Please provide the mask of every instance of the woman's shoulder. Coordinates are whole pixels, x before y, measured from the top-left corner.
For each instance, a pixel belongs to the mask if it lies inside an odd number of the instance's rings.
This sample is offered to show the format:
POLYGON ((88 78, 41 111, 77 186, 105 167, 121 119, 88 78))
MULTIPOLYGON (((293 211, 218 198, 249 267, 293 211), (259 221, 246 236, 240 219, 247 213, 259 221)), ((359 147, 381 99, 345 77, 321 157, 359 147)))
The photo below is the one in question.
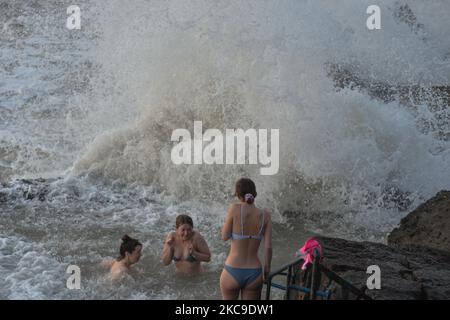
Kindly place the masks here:
POLYGON ((229 211, 232 210, 239 208, 241 205, 241 204, 237 202, 233 202, 229 205, 228 209, 229 211))
POLYGON ((124 272, 128 270, 121 262, 116 260, 116 261, 113 262, 111 266, 111 273, 119 273, 124 272))
POLYGON ((115 262, 116 260, 112 258, 106 258, 99 263, 100 267, 105 268, 111 268, 115 262))
POLYGON ((197 231, 193 231, 193 235, 192 240, 195 241, 201 240, 205 238, 200 234, 201 233, 197 231))
POLYGON ((202 234, 201 234, 197 231, 195 231, 195 234, 193 238, 193 244, 196 245, 207 243, 206 239, 204 238, 202 234))
POLYGON ((124 266, 117 262, 114 262, 113 266, 112 266, 110 271, 110 275, 113 280, 116 280, 124 278, 127 274, 128 269, 124 266))
POLYGON ((265 208, 260 208, 259 211, 264 215, 264 219, 266 223, 268 221, 271 220, 271 211, 269 209, 265 208))

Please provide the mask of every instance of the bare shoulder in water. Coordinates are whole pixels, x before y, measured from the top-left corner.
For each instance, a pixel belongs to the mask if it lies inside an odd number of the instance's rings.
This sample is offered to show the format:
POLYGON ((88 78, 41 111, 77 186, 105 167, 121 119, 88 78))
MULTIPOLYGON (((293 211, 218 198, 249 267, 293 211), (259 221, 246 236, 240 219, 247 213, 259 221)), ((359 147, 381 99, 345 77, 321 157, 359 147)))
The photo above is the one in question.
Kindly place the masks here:
POLYGON ((110 265, 110 275, 113 280, 121 279, 130 272, 131 266, 137 263, 140 259, 142 252, 142 244, 137 240, 132 238, 125 234, 122 238, 122 243, 120 247, 120 256, 115 260, 106 260, 102 263, 106 266, 110 265))

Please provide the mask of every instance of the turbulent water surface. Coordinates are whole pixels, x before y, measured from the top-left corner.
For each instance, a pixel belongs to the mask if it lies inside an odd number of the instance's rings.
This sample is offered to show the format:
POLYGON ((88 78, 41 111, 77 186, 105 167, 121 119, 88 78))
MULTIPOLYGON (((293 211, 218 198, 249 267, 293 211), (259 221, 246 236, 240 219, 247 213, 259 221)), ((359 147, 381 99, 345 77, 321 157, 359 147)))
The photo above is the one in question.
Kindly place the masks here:
POLYGON ((448 35, 450 4, 447 0, 420 0, 378 1, 382 16, 382 30, 369 31, 366 26, 366 9, 374 1, 205 1, 153 1, 135 0, 125 6, 124 1, 77 1, 81 9, 81 30, 66 29, 68 1, 0 1, 0 298, 60 298, 199 299, 220 298, 218 279, 230 244, 220 242, 219 232, 228 203, 232 201, 233 183, 241 176, 251 176, 258 186, 257 205, 272 209, 274 221, 274 266, 287 262, 309 234, 316 233, 360 240, 384 241, 387 234, 408 211, 438 191, 450 187, 450 39, 448 35), (274 176, 261 176, 257 165, 207 165, 175 166, 170 159, 172 131, 178 127, 192 130, 194 120, 203 121, 203 128, 280 128, 280 171, 274 176), (163 240, 179 213, 192 215, 196 227, 209 243, 213 256, 203 275, 193 278, 174 277, 173 266, 164 268, 158 260, 163 240), (144 243, 143 259, 135 267, 131 278, 113 284, 100 264, 103 259, 117 256, 120 237, 126 232, 144 243), (74 263, 82 270, 82 290, 66 290, 66 267, 74 263))

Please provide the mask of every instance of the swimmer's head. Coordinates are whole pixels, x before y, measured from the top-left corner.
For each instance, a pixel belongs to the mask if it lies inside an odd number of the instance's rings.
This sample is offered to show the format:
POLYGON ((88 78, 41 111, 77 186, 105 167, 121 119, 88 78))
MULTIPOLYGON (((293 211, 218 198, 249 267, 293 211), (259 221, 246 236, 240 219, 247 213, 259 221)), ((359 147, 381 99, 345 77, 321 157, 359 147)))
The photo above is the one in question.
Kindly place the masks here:
POLYGON ((238 200, 244 201, 249 204, 252 204, 257 195, 255 183, 250 179, 246 178, 241 178, 236 182, 235 189, 235 195, 240 199, 238 200))
POLYGON ((120 255, 117 260, 119 261, 125 259, 131 264, 133 264, 139 261, 140 257, 141 257, 142 245, 138 240, 132 238, 125 234, 122 238, 122 243, 120 247, 120 255))
POLYGON ((193 223, 192 218, 186 215, 179 215, 176 219, 176 231, 178 235, 182 240, 186 240, 190 239, 193 233, 193 223))

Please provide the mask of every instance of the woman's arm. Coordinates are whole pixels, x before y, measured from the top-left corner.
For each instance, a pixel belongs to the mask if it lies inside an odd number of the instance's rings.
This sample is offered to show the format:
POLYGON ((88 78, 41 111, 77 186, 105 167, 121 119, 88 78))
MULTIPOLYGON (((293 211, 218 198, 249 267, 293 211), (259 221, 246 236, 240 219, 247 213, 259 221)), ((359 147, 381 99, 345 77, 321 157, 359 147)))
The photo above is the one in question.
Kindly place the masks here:
POLYGON ((203 237, 199 234, 197 235, 191 255, 197 260, 200 261, 209 262, 211 257, 211 254, 207 243, 203 237))
POLYGON ((172 231, 167 237, 164 243, 163 251, 162 252, 161 259, 162 263, 166 266, 170 264, 173 258, 174 250, 173 246, 174 240, 174 235, 172 231))
POLYGON ((225 241, 226 241, 231 238, 232 229, 233 225, 233 220, 232 211, 233 205, 231 205, 228 209, 224 224, 222 229, 221 236, 222 240, 225 241))
POLYGON ((267 212, 266 215, 266 221, 264 235, 265 260, 264 269, 264 280, 267 280, 267 278, 270 272, 271 267, 272 255, 272 225, 271 216, 269 212, 267 212))

